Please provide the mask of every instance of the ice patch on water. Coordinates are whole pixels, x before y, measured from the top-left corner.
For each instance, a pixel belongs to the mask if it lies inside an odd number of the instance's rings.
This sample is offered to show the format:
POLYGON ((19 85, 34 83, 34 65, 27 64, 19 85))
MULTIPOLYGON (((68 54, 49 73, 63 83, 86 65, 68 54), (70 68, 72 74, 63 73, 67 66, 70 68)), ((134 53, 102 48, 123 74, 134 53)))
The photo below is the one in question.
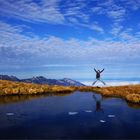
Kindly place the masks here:
POLYGON ((112 118, 116 116, 114 115, 108 115, 108 117, 112 118))
POLYGON ((93 111, 91 110, 85 110, 85 112, 90 113, 93 111))
POLYGON ((101 123, 107 122, 104 120, 100 120, 101 123))
POLYGON ((74 115, 78 114, 78 112, 68 112, 69 115, 74 115))
POLYGON ((6 113, 7 116, 11 116, 15 114, 13 113, 6 113))

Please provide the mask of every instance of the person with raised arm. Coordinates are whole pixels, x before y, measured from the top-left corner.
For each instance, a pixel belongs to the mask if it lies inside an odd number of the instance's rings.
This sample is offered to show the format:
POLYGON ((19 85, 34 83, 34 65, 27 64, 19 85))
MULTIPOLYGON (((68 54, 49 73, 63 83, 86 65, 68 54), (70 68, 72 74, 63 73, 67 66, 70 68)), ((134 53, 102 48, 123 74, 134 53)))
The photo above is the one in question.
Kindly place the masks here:
POLYGON ((92 85, 93 85, 98 81, 102 82, 105 86, 106 85, 104 81, 101 80, 101 74, 104 70, 105 69, 100 70, 96 70, 94 67, 94 71, 96 72, 96 80, 94 81, 92 85))

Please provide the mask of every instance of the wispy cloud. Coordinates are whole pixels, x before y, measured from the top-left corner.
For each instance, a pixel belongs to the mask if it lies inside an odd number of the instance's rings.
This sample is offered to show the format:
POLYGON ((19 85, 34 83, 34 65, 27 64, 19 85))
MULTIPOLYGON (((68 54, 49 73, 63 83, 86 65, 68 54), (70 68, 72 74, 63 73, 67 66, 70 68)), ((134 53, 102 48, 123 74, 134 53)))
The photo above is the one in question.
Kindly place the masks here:
POLYGON ((40 2, 36 2, 31 0, 22 0, 18 1, 10 0, 4 1, 6 0, 1 0, 0 3, 0 9, 1 15, 3 14, 5 16, 12 17, 23 20, 33 22, 46 22, 55 24, 56 23, 60 23, 60 24, 64 22, 65 18, 64 17, 61 13, 59 7, 59 0, 50 0, 44 1, 46 0, 41 0, 40 2))
POLYGON ((124 27, 122 25, 118 24, 113 24, 112 26, 112 30, 111 28, 110 33, 114 35, 115 36, 116 36, 121 32, 124 27))
POLYGON ((90 25, 89 28, 91 29, 99 32, 102 33, 104 32, 104 29, 102 27, 95 23, 95 24, 90 25))
POLYGON ((71 62, 77 63, 83 62, 81 63, 87 62, 85 63, 99 62, 97 61, 104 62, 106 61, 111 62, 116 61, 116 60, 120 62, 123 60, 123 61, 127 59, 135 60, 135 58, 139 58, 140 51, 140 47, 139 46, 140 42, 138 38, 134 36, 130 36, 127 31, 123 32, 118 36, 122 39, 126 38, 125 39, 125 41, 121 41, 107 40, 101 40, 93 38, 91 38, 88 40, 81 40, 74 38, 73 38, 66 40, 63 39, 58 37, 52 36, 41 38, 40 38, 36 35, 32 36, 34 37, 29 37, 22 34, 23 29, 16 27, 18 26, 13 26, 3 22, 1 22, 2 27, 0 30, 2 32, 0 35, 1 40, 0 41, 0 52, 1 56, 0 63, 11 62, 11 61, 21 63, 23 60, 23 63, 28 63, 26 62, 32 63, 31 58, 32 60, 41 59, 43 64, 44 63, 49 63, 53 61, 58 62, 66 63, 71 62))
POLYGON ((97 23, 99 22, 95 22, 90 24, 80 23, 78 21, 78 23, 75 21, 78 26, 87 28, 94 31, 101 33, 101 34, 105 32, 103 28, 97 23))
POLYGON ((126 14, 126 10, 122 8, 121 9, 109 11, 107 13, 108 17, 109 17, 116 21, 120 22, 120 21, 124 20, 126 14))
MULTIPOLYGON (((0 3, 0 16, 11 18, 14 18, 29 22, 34 22, 34 23, 38 22, 41 23, 58 24, 70 26, 80 26, 82 25, 87 28, 98 32, 103 32, 103 28, 96 24, 90 24, 91 14, 91 9, 87 9, 87 2, 84 0, 78 0, 74 1, 68 0, 69 1, 57 0, 46 0, 48 1, 42 0, 37 2, 32 0, 22 0, 18 1, 10 0, 1 0, 0 3)), ((96 19, 95 21, 92 22, 96 22, 96 19)))
POLYGON ((61 0, 42 0, 38 1, 32 0, 22 0, 18 1, 12 0, 1 0, 0 3, 0 16, 2 17, 13 18, 18 19, 24 21, 36 23, 43 23, 54 24, 70 26, 77 27, 83 27, 93 31, 98 32, 102 34, 106 32, 102 23, 100 24, 98 20, 102 14, 106 20, 107 19, 112 20, 108 23, 117 24, 119 28, 118 32, 116 27, 111 31, 115 33, 119 32, 121 25, 122 22, 127 19, 130 14, 131 16, 131 11, 135 11, 139 9, 140 8, 140 4, 139 0, 121 0, 117 1, 113 0, 104 1, 92 0, 74 0, 76 1, 69 0, 65 1, 61 0))
POLYGON ((118 23, 123 21, 127 19, 125 18, 129 17, 127 16, 131 14, 131 11, 134 11, 139 9, 140 8, 140 4, 139 0, 123 0, 117 1, 113 0, 109 0, 107 1, 98 1, 96 6, 92 8, 92 12, 99 15, 104 15, 113 20, 114 23, 118 23))
POLYGON ((11 17, 30 22, 45 22, 53 24, 68 24, 71 19, 72 22, 72 17, 75 23, 74 19, 80 22, 85 23, 89 23, 90 20, 94 13, 98 15, 105 15, 112 19, 112 20, 119 21, 117 22, 124 20, 124 19, 131 11, 128 10, 137 10, 140 8, 140 4, 139 0, 122 0, 118 1, 112 0, 105 1, 91 0, 74 0, 76 1, 69 0, 65 1, 61 0, 42 0, 38 1, 30 0, 22 0, 18 1, 12 0, 1 0, 0 3, 0 15, 6 16, 11 18, 11 17), (94 6, 89 6, 89 5, 93 5, 94 6))
POLYGON ((115 69, 107 72, 109 76, 116 74, 112 71, 117 71, 118 75, 115 76, 132 76, 139 75, 140 45, 140 33, 139 31, 140 27, 139 22, 140 4, 140 0, 101 0, 103 1, 95 0, 0 0, 0 71, 3 72, 15 71, 22 70, 25 75, 33 74, 33 71, 37 71, 41 70, 42 72, 48 70, 47 73, 52 78, 58 76, 66 77, 70 76, 79 77, 90 77, 94 74, 89 72, 93 65, 100 69, 105 66, 109 69, 115 69), (25 69, 30 73, 27 74, 25 69), (78 73, 80 69, 81 73, 78 73))

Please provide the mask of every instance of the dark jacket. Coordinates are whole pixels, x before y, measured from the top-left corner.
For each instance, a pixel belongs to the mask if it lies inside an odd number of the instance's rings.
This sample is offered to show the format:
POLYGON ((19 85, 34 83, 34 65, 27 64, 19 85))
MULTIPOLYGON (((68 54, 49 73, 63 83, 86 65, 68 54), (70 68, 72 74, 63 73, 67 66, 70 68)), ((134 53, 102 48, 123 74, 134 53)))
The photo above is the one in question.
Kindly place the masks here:
POLYGON ((100 78, 100 74, 105 70, 103 69, 102 71, 98 70, 97 71, 94 67, 94 71, 96 72, 96 79, 99 79, 100 78))

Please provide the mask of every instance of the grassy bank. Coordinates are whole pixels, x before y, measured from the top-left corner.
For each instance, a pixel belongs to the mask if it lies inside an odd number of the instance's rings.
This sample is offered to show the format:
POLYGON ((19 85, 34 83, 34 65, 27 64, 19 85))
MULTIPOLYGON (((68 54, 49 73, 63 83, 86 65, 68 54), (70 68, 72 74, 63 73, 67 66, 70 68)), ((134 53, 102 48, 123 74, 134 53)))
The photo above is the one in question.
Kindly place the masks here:
POLYGON ((129 102, 138 103, 140 103, 140 85, 129 85, 125 86, 118 86, 110 87, 106 87, 101 90, 101 93, 106 96, 112 96, 119 97, 123 98, 129 102))
POLYGON ((103 96, 114 97, 120 97, 124 99, 129 102, 135 103, 139 103, 140 105, 140 85, 129 85, 125 86, 117 86, 105 87, 99 88, 91 87, 85 86, 87 87, 80 87, 79 90, 82 91, 94 91, 99 93, 103 95, 103 96))
POLYGON ((15 82, 4 80, 0 80, 0 95, 12 95, 31 94, 48 93, 67 92, 72 92, 76 89, 74 87, 70 87, 58 86, 57 85, 53 86, 45 85, 33 84, 29 83, 15 82))
POLYGON ((61 93, 72 92, 78 90, 83 92, 84 91, 90 91, 97 92, 105 96, 112 97, 119 97, 123 98, 129 102, 135 103, 139 103, 140 105, 140 85, 134 85, 122 86, 104 87, 101 88, 89 86, 84 86, 78 87, 66 86, 68 87, 54 85, 54 86, 45 85, 33 84, 18 82, 13 82, 4 80, 0 80, 0 95, 15 95, 30 94, 34 94, 51 93, 61 93))

